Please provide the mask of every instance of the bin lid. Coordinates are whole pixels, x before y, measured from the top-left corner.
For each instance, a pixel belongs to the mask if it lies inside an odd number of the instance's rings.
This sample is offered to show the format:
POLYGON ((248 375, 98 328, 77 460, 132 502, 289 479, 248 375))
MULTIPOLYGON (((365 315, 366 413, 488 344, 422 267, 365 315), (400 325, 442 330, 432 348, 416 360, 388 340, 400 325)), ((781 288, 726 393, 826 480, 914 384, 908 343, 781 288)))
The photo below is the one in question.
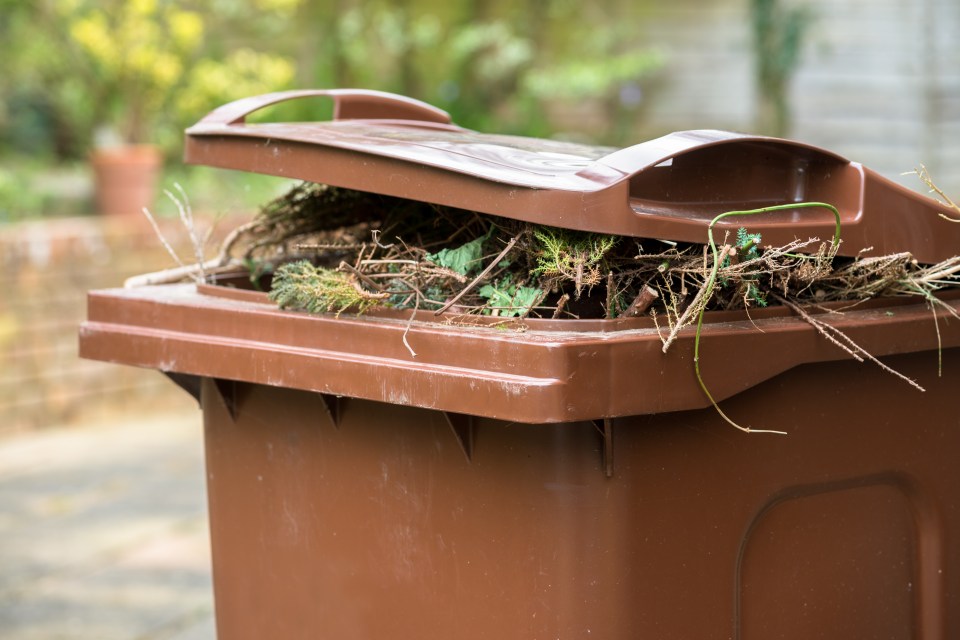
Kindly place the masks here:
MULTIPOLYGON (((214 110, 186 132, 185 161, 192 163, 264 173, 427 202, 563 228, 638 237, 704 243, 709 222, 719 213, 814 200, 831 204, 840 211, 843 240, 839 254, 911 252, 921 262, 938 262, 954 255, 960 243, 960 226, 940 217, 952 212, 939 202, 895 184, 872 171, 833 152, 795 141, 714 130, 681 131, 619 150, 541 139, 479 133, 452 124, 447 113, 417 100, 377 91, 337 89, 278 92, 239 100, 214 110), (246 117, 259 109, 288 100, 326 96, 334 101, 333 121, 246 123, 246 117)), ((764 244, 776 246, 814 237, 825 240, 833 237, 835 218, 827 209, 797 208, 751 217, 748 228, 763 234, 764 244)), ((746 226, 742 218, 732 217, 718 223, 718 229, 746 226)))

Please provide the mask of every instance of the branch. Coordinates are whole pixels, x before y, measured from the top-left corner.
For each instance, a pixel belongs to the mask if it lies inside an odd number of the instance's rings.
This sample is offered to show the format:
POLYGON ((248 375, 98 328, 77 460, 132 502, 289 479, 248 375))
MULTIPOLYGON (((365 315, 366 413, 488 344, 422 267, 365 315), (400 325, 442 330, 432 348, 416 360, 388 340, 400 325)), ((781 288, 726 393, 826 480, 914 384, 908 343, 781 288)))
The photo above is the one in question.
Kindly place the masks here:
POLYGON ((440 315, 455 304, 467 293, 471 290, 492 271, 518 242, 520 235, 512 238, 496 258, 490 262, 484 270, 472 281, 453 298, 445 303, 441 308, 434 312, 435 315, 440 315))

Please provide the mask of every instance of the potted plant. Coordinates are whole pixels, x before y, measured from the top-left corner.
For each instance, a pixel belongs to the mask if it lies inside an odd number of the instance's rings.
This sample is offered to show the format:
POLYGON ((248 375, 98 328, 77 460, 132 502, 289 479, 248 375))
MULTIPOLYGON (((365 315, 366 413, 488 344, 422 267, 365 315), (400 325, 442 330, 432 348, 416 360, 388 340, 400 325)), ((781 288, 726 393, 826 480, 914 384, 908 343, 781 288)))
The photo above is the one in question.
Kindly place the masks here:
POLYGON ((201 14, 155 0, 116 0, 85 2, 64 3, 69 34, 89 90, 97 124, 91 158, 98 209, 104 214, 138 214, 154 200, 163 158, 158 142, 178 128, 178 116, 185 110, 191 110, 185 120, 191 120, 211 106, 241 96, 285 87, 293 77, 293 65, 283 57, 242 49, 230 51, 215 59, 203 49, 208 39, 201 14), (211 101, 198 106, 197 101, 211 101))
POLYGON ((97 125, 91 157, 98 209, 104 214, 127 214, 136 213, 153 202, 163 156, 152 138, 157 121, 167 114, 171 95, 201 45, 203 23, 199 14, 174 7, 161 7, 153 0, 137 0, 130 2, 116 1, 74 5, 68 18, 69 34, 78 51, 82 68, 87 69, 97 125))

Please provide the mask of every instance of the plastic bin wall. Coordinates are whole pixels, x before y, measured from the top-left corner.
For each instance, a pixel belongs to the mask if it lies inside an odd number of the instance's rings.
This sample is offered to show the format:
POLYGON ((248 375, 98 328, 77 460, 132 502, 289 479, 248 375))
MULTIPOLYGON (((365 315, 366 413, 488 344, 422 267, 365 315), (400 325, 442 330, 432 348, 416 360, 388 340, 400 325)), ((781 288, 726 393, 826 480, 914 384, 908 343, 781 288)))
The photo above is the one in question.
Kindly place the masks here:
POLYGON ((843 638, 904 637, 945 640, 960 631, 960 552, 954 540, 960 527, 960 422, 953 401, 960 379, 960 322, 939 317, 944 376, 937 376, 937 331, 927 305, 904 303, 846 312, 837 323, 858 343, 928 389, 922 393, 872 364, 854 362, 800 319, 772 310, 749 321, 709 316, 703 330, 703 372, 728 413, 755 427, 784 429, 788 436, 742 434, 723 422, 707 404, 691 372, 692 335, 684 334, 665 355, 656 329, 639 325, 610 333, 582 330, 519 332, 415 322, 407 336, 419 353, 414 359, 400 341, 408 322, 388 317, 334 318, 275 310, 261 294, 208 286, 174 285, 94 292, 81 335, 81 355, 160 369, 201 398, 205 424, 217 618, 220 640, 275 637, 396 638, 843 638))
POLYGON ((442 412, 358 400, 345 401, 335 424, 320 394, 255 385, 238 387, 233 418, 210 379, 203 388, 219 638, 673 638, 803 639, 816 638, 950 638, 960 631, 960 550, 957 546, 960 431, 953 401, 959 380, 957 351, 945 354, 953 372, 937 380, 930 352, 893 358, 889 363, 929 385, 918 399, 890 374, 849 361, 803 366, 728 402, 724 409, 786 428, 790 436, 743 436, 720 422, 712 409, 613 420, 613 477, 604 475, 602 427, 590 422, 530 426, 486 419, 474 419, 469 461, 442 412))

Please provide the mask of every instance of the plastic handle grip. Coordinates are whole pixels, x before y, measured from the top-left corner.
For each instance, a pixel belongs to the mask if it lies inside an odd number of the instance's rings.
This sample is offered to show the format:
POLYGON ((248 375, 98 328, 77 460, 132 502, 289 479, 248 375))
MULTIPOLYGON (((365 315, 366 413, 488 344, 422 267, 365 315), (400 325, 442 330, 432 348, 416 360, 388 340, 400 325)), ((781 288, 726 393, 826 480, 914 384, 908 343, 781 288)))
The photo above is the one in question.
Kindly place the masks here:
POLYGON ((226 125, 243 123, 246 117, 252 113, 268 106, 295 99, 314 97, 328 97, 334 100, 334 120, 363 119, 387 119, 410 120, 446 124, 450 123, 451 119, 448 113, 424 102, 398 95, 379 91, 355 89, 331 89, 329 90, 296 90, 272 93, 240 99, 222 106, 207 114, 198 124, 221 124, 226 125))
POLYGON ((672 133, 656 139, 619 150, 598 160, 598 162, 627 176, 634 176, 645 170, 677 157, 697 150, 720 145, 760 143, 795 149, 799 153, 811 153, 844 163, 848 162, 845 158, 820 148, 788 140, 713 130, 691 130, 672 133))

